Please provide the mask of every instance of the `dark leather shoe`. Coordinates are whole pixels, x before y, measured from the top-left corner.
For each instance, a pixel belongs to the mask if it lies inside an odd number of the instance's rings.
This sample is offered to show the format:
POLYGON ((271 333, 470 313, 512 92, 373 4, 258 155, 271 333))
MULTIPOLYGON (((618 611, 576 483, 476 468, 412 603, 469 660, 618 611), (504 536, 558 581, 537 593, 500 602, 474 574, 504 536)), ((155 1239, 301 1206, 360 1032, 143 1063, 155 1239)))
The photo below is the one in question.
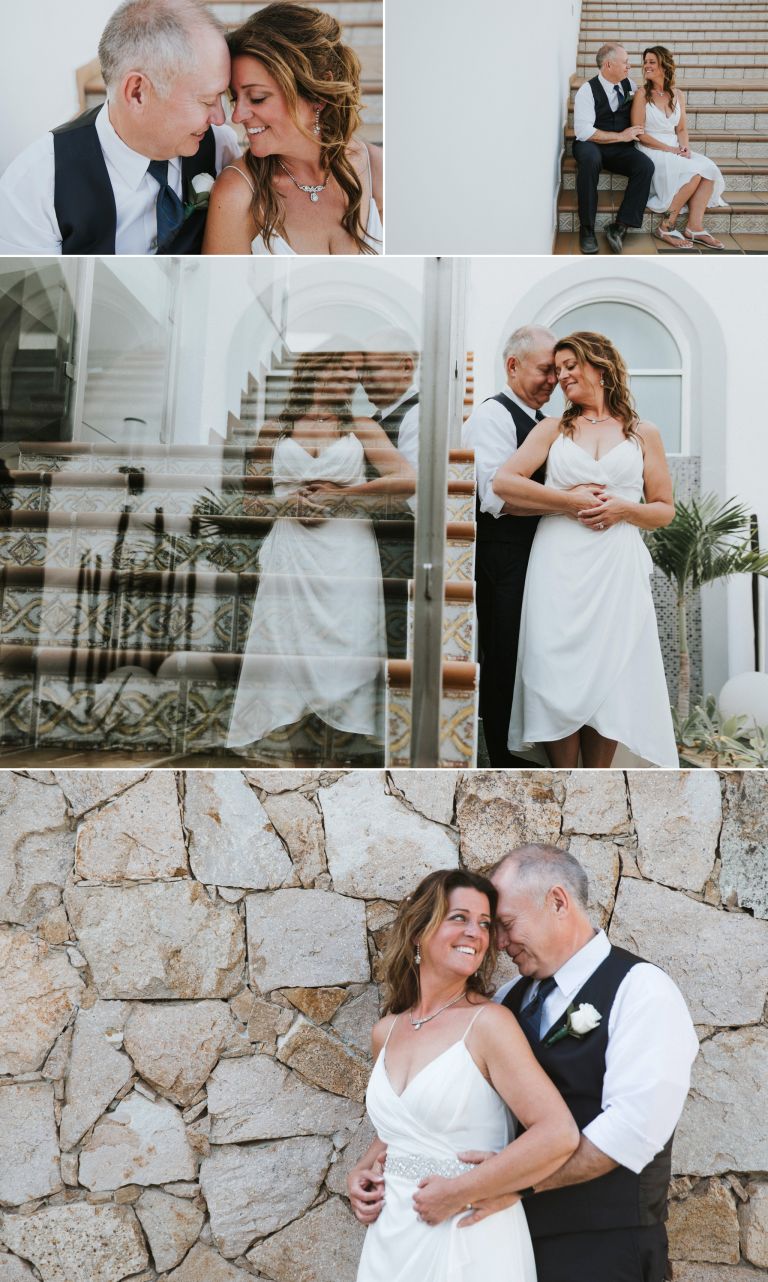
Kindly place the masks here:
POLYGON ((598 243, 593 229, 581 227, 579 233, 579 241, 580 249, 583 254, 593 254, 598 253, 599 249, 598 243))
POLYGON ((624 245, 624 238, 628 229, 624 225, 617 222, 612 222, 606 226, 605 232, 608 243, 612 251, 616 253, 622 253, 624 245))

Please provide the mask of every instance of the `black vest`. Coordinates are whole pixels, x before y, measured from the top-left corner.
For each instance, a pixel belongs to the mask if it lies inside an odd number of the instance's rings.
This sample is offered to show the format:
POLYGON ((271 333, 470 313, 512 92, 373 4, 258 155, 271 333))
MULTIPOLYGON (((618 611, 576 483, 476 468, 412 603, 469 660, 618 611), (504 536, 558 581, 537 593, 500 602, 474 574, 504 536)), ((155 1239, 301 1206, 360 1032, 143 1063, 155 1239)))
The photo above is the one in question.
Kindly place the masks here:
MULTIPOLYGON (((494 542, 512 544, 528 554, 532 544, 539 518, 538 516, 502 516, 497 518, 489 513, 481 512, 479 495, 476 502, 476 531, 478 543, 494 542)), ((514 422, 516 430, 517 448, 522 444, 531 430, 536 426, 536 422, 507 395, 502 392, 489 399, 499 402, 510 413, 514 422)), ((547 469, 543 466, 536 471, 531 479, 544 484, 547 469)))
POLYGON ((630 99, 632 92, 629 79, 624 79, 621 83, 621 89, 625 96, 625 103, 614 112, 611 108, 608 97, 597 75, 590 82, 595 108, 595 128, 600 131, 620 133, 629 127, 630 123, 631 109, 630 99))
POLYGON ((419 403, 419 393, 415 392, 398 406, 379 420, 381 426, 386 433, 391 443, 396 447, 399 431, 404 418, 410 409, 419 403))
MULTIPOLYGON (((101 106, 96 106, 76 119, 53 130, 55 175, 54 182, 54 207, 62 237, 62 254, 114 254, 117 216, 113 191, 95 124, 101 106)), ((184 222, 171 242, 157 249, 159 254, 200 253, 205 223, 205 209, 194 211, 184 222)), ((182 158, 182 199, 186 200, 191 179, 201 173, 215 174, 215 137, 210 127, 194 156, 182 158)))
MULTIPOLYGON (((639 1175, 622 1166, 590 1181, 531 1195, 523 1200, 532 1237, 549 1237, 561 1234, 654 1225, 666 1221, 672 1145, 672 1138, 639 1175)), ((524 1021, 520 1022, 536 1057, 567 1103, 581 1132, 601 1111, 610 1012, 619 987, 630 970, 643 959, 614 946, 610 953, 575 996, 572 1004, 591 1003, 602 1015, 601 1025, 582 1038, 567 1036, 548 1047, 549 1038, 567 1023, 565 1013, 540 1041, 524 1021)), ((515 984, 503 1002, 517 1016, 522 1009, 533 980, 522 980, 515 984)))

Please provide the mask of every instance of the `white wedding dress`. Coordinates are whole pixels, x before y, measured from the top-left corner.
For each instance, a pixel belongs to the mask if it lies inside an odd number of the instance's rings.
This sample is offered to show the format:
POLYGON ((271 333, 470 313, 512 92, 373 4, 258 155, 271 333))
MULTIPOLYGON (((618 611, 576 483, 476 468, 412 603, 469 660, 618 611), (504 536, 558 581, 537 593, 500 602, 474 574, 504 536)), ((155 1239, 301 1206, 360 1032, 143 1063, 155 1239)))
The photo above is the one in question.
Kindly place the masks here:
MULTIPOLYGON (((673 153, 647 147, 638 142, 637 147, 653 161, 654 175, 647 207, 656 212, 667 212, 675 194, 697 174, 714 182, 714 190, 709 202, 710 206, 727 206, 721 195, 725 187, 725 179, 713 160, 702 154, 694 152, 689 159, 673 153)), ((682 112, 678 101, 670 117, 653 103, 647 104, 644 132, 666 145, 676 147, 678 143, 676 130, 682 112)))
MULTIPOLYGON (((518 652, 518 662, 508 744, 511 751, 562 739, 587 724, 653 765, 674 768, 679 766, 651 588, 652 560, 638 528, 622 521, 602 531, 593 530, 564 515, 546 515, 539 520, 527 569, 518 652)), ((550 447, 545 485, 565 490, 577 485, 604 484, 608 493, 637 503, 643 495, 643 454, 638 442, 627 438, 597 461, 568 436, 560 434, 550 447)))
MULTIPOLYGON (((369 518, 331 518, 308 526, 292 518, 277 518, 260 549, 260 578, 226 745, 239 749, 311 713, 338 730, 369 736, 382 734, 380 684, 386 651, 385 621, 381 567, 375 535, 369 518)), ((353 432, 347 432, 314 457, 289 435, 279 438, 273 456, 275 495, 286 496, 311 481, 326 480, 343 487, 365 481, 365 456, 361 442, 353 432)))
POLYGON ((412 1201, 419 1180, 430 1174, 454 1176, 469 1168, 457 1161, 457 1153, 471 1150, 500 1151, 510 1141, 510 1116, 504 1103, 480 1072, 466 1046, 468 1029, 463 1038, 427 1064, 397 1096, 386 1070, 386 1043, 373 1069, 366 1097, 368 1112, 379 1138, 388 1145, 385 1169, 385 1199, 381 1215, 367 1230, 356 1282, 536 1282, 535 1262, 524 1211, 520 1202, 465 1229, 457 1226, 463 1214, 433 1227, 418 1219, 412 1201))

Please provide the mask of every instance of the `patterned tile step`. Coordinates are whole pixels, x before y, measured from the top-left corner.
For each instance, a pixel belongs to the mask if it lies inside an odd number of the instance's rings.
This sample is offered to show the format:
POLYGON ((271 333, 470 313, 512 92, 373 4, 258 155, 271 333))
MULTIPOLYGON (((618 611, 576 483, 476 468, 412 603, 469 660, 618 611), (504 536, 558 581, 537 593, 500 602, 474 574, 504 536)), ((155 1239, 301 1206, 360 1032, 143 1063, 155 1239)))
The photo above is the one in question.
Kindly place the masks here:
MULTIPOLYGON (((477 725, 479 686, 479 667, 474 663, 444 663, 443 669, 442 694, 440 712, 440 730, 439 763, 440 767, 473 768, 477 760, 477 725)), ((388 664, 388 686, 386 754, 388 765, 407 768, 410 764, 412 713, 411 687, 412 663, 395 661, 388 664)))
MULTIPOLYGON (((650 254, 677 254, 684 253, 691 257, 693 253, 703 255, 713 253, 697 245, 695 251, 677 250, 664 244, 648 233, 633 233, 626 238, 623 255, 650 254)), ((734 235, 726 233, 718 233, 717 237, 724 245, 724 251, 718 252, 737 254, 768 253, 768 235, 745 233, 734 235)), ((562 232, 557 235, 555 243, 554 253, 558 255, 573 255, 580 254, 578 233, 574 232, 562 232)), ((609 255, 613 254, 604 236, 598 234, 599 254, 609 255)))
MULTIPOLYGON (((709 130, 705 133, 693 132, 689 135, 691 149, 708 155, 717 160, 720 157, 734 157, 740 160, 759 160, 768 158, 768 132, 759 134, 753 133, 742 136, 725 131, 709 130)), ((566 133, 567 151, 569 155, 574 138, 573 128, 567 128, 566 133)))
MULTIPOLYGON (((736 200, 743 200, 742 192, 757 192, 768 193, 768 159, 748 161, 732 157, 727 158, 719 157, 717 163, 726 179, 727 189, 736 200)), ((627 185, 627 178, 623 175, 609 173, 603 170, 598 181, 598 191, 623 191, 627 185)), ((562 166, 562 189, 572 191, 576 189, 576 161, 571 155, 564 159, 562 166)))

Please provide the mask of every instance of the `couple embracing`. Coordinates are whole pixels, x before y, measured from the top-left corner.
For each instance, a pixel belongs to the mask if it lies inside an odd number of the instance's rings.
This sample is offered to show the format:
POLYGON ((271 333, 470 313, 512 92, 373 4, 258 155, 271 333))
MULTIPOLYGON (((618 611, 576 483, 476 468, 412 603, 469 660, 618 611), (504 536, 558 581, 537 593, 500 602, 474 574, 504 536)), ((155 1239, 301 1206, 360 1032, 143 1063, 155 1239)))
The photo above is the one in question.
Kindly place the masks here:
POLYGON ((377 1136, 348 1179, 351 1208, 368 1228, 357 1282, 472 1282, 486 1276, 501 1282, 664 1282, 667 1264, 666 1215, 673 1135, 686 1098, 698 1041, 682 995, 665 972, 611 943, 587 916, 588 884, 582 865, 564 849, 534 844, 512 851, 485 877, 457 870, 431 873, 401 905, 385 955, 386 1014, 373 1031, 374 1064, 366 1102, 377 1136), (498 947, 506 951, 520 973, 488 1000, 498 947))
POLYGON ((125 0, 110 18, 99 42, 99 59, 106 88, 107 102, 48 132, 13 161, 0 180, 0 254, 354 254, 382 252, 380 151, 354 137, 360 122, 360 61, 343 41, 337 19, 308 5, 279 1, 259 10, 229 35, 201 0, 125 0), (221 97, 228 92, 233 105, 232 121, 243 126, 248 143, 243 156, 234 130, 226 123, 221 97))
POLYGON ((641 227, 646 207, 664 215, 653 235, 676 249, 689 250, 698 246, 722 252, 724 245, 704 229, 703 219, 708 206, 723 206, 724 178, 712 159, 690 150, 684 96, 676 86, 676 66, 672 53, 660 44, 646 49, 643 54, 643 85, 640 89, 629 76, 630 64, 626 49, 618 43, 606 43, 597 52, 598 74, 579 88, 574 101, 574 157, 577 163, 577 191, 581 252, 588 254, 599 252, 595 232, 600 174, 602 170, 627 176, 628 184, 615 220, 606 227, 606 237, 613 252, 622 252, 627 229, 641 227), (687 205, 688 217, 683 232, 676 228, 677 217, 687 205))
POLYGON ((513 331, 503 348, 507 383, 502 391, 478 406, 464 425, 464 446, 474 449, 478 490, 476 586, 480 664, 480 714, 491 766, 524 765, 514 754, 541 744, 554 767, 610 767, 618 744, 652 765, 678 768, 678 758, 650 582, 653 564, 640 532, 669 525, 674 516, 672 485, 660 432, 636 413, 624 359, 606 336, 579 331, 559 340, 542 326, 528 325, 513 331), (545 417, 542 412, 558 382, 566 403, 562 416, 545 417))

